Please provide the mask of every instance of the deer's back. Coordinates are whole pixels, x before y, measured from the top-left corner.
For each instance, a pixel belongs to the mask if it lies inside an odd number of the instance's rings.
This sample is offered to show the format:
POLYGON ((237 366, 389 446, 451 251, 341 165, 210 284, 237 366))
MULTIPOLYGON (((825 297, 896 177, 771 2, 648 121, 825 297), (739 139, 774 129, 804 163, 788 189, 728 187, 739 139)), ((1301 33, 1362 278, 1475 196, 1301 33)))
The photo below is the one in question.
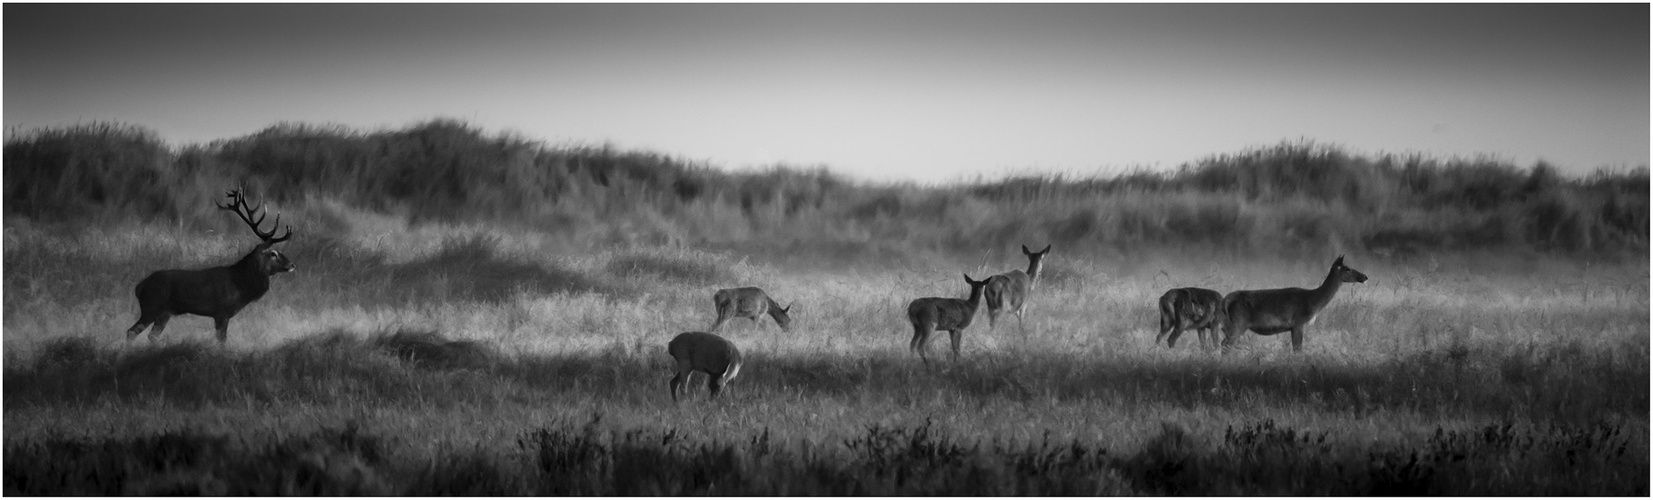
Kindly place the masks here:
POLYGON ((928 297, 915 300, 909 305, 908 314, 910 322, 916 326, 931 324, 938 330, 948 330, 967 327, 971 322, 975 311, 970 306, 969 302, 961 299, 928 297))
POLYGON ((680 363, 687 361, 694 369, 720 375, 729 367, 740 363, 741 355, 738 349, 730 342, 723 338, 713 334, 702 332, 686 332, 680 334, 668 343, 668 353, 680 363))
POLYGON ((755 315, 768 311, 769 297, 758 287, 741 287, 743 288, 724 289, 717 291, 714 295, 714 303, 719 311, 727 311, 739 313, 738 315, 755 315))
POLYGON ((1315 308, 1315 298, 1312 291, 1301 288, 1277 288, 1279 289, 1245 290, 1233 292, 1223 298, 1222 309, 1230 318, 1244 319, 1251 329, 1260 331, 1288 329, 1309 322, 1318 311, 1315 308))
POLYGON ((217 267, 201 270, 166 270, 154 272, 136 285, 134 291, 142 309, 159 308, 175 314, 183 313, 210 316, 232 313, 263 296, 270 289, 268 276, 239 274, 227 267, 217 267))
POLYGON ((1006 298, 1018 303, 1026 294, 1030 281, 1029 277, 1024 271, 1015 270, 1007 273, 991 276, 983 292, 986 296, 1006 298))

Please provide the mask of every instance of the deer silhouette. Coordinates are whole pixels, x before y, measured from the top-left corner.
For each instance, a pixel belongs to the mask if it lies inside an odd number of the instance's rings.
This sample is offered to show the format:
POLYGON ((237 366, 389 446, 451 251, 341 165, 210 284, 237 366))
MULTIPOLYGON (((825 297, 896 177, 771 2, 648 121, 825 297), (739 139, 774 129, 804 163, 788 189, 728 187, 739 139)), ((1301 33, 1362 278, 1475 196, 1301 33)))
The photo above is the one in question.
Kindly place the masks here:
POLYGON ((769 314, 783 331, 789 330, 791 320, 789 314, 791 305, 783 308, 758 287, 740 287, 742 288, 722 289, 714 293, 714 302, 717 318, 708 331, 715 332, 727 321, 734 318, 751 318, 756 325, 760 315, 769 314))
POLYGON ((674 403, 678 401, 678 396, 694 372, 699 371, 707 374, 710 397, 717 397, 725 385, 737 376, 743 363, 741 354, 734 344, 719 336, 704 332, 685 332, 674 337, 668 344, 668 354, 673 357, 675 365, 675 375, 670 381, 670 390, 674 403))
POLYGON ((274 236, 280 226, 278 214, 269 233, 259 229, 265 215, 262 202, 257 209, 248 208, 242 188, 228 191, 229 204, 215 204, 218 208, 236 213, 262 241, 251 251, 234 264, 197 270, 158 270, 139 282, 134 289, 140 310, 139 320, 126 331, 129 342, 152 325, 150 340, 154 341, 163 332, 172 315, 191 314, 213 318, 219 345, 226 343, 229 320, 245 307, 263 296, 269 290, 272 275, 295 270, 288 258, 271 246, 291 238, 292 226, 287 226, 285 236, 274 236))
POLYGON ((984 294, 986 300, 991 329, 996 329, 996 320, 998 315, 1007 310, 1015 314, 1018 320, 1018 329, 1025 333, 1022 324, 1029 292, 1035 288, 1042 268, 1042 259, 1052 250, 1050 245, 1038 252, 1031 252, 1024 244, 1021 251, 1027 256, 1029 263, 1026 271, 1016 270, 989 277, 984 294))
POLYGON ((1323 283, 1315 289, 1289 288, 1235 291, 1224 297, 1221 306, 1224 315, 1225 335, 1222 346, 1226 353, 1234 341, 1248 330, 1264 336, 1290 331, 1294 352, 1302 352, 1305 328, 1314 321, 1317 315, 1332 299, 1343 283, 1365 283, 1368 276, 1343 264, 1343 256, 1339 256, 1332 265, 1323 283))
POLYGON ((928 364, 926 349, 929 338, 935 331, 949 331, 954 362, 958 361, 962 333, 972 322, 981 302, 983 291, 989 280, 975 281, 965 273, 964 278, 971 288, 969 299, 925 297, 912 301, 908 308, 908 318, 914 329, 914 335, 909 346, 910 350, 919 355, 928 364))
POLYGON ((1156 345, 1163 340, 1168 347, 1173 349, 1184 328, 1196 330, 1201 348, 1206 349, 1216 346, 1222 323, 1221 306, 1223 295, 1217 291, 1201 288, 1188 287, 1169 290, 1158 300, 1161 314, 1159 333, 1155 341, 1156 345))

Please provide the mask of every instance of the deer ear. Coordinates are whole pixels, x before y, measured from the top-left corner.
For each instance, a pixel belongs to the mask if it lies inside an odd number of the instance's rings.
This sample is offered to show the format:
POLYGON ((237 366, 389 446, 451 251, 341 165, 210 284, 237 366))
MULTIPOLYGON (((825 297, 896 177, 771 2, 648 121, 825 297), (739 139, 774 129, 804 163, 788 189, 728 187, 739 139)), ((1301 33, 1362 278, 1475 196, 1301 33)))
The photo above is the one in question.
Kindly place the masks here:
POLYGON ((788 306, 782 309, 783 314, 784 313, 789 313, 791 307, 796 304, 789 304, 788 306))
POLYGON ((1032 255, 1033 253, 1027 248, 1025 244, 1021 246, 1022 252, 1027 255, 1032 255))
POLYGON ((1047 243, 1047 247, 1039 252, 1038 253, 1042 255, 1050 252, 1052 245, 1048 244, 1047 243))
POLYGON ((1341 255, 1334 261, 1334 266, 1342 266, 1343 264, 1344 257, 1345 256, 1341 255))

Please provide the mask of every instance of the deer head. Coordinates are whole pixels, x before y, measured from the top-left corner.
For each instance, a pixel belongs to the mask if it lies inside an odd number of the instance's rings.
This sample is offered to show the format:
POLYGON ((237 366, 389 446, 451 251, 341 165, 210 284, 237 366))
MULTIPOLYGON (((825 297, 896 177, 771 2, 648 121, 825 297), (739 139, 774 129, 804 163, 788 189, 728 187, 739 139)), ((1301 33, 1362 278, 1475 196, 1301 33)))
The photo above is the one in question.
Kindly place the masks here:
POLYGON ((1333 263, 1331 271, 1336 276, 1339 281, 1347 283, 1363 283, 1369 279, 1365 274, 1344 265, 1343 260, 1344 258, 1341 254, 1333 263))
POLYGON ((252 252, 257 256, 258 267, 270 275, 285 272, 290 272, 295 269, 286 256, 271 247, 275 244, 288 240, 292 234, 291 226, 286 226, 286 233, 279 237, 274 236, 280 227, 280 214, 278 214, 270 231, 266 232, 260 229, 262 222, 267 214, 262 201, 256 209, 247 204, 243 188, 228 191, 226 197, 232 201, 228 204, 214 204, 220 209, 234 212, 239 218, 245 222, 262 241, 252 252))

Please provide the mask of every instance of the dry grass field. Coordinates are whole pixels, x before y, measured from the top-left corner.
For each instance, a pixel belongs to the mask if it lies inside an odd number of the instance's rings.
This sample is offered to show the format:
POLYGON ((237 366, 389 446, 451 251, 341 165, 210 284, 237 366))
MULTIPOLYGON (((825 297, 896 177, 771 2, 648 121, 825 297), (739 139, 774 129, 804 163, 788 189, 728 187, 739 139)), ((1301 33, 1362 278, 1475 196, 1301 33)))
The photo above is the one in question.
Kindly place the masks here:
POLYGON ((1200 351, 1191 332, 1173 349, 1154 345, 1159 293, 1183 285, 1221 290, 1318 285, 1335 254, 1313 259, 1200 258, 1149 252, 1107 254, 1057 245, 1030 300, 1025 331, 1011 318, 991 330, 983 313, 965 335, 962 360, 947 362, 945 336, 932 340, 929 366, 907 352, 906 303, 923 296, 963 297, 965 271, 979 277, 1025 266, 1012 240, 985 257, 846 262, 791 254, 642 244, 575 253, 554 234, 484 223, 419 223, 354 214, 326 231, 301 227, 286 249, 298 272, 276 276, 271 292, 232 320, 227 346, 215 345, 209 318, 179 316, 160 339, 125 343, 123 332, 137 317, 131 286, 152 270, 229 264, 252 247, 251 236, 143 222, 93 230, 60 230, 8 218, 4 238, 4 489, 7 494, 315 494, 1114 495, 1648 495, 1649 302, 1647 264, 1467 253, 1398 261, 1351 251, 1346 262, 1372 280, 1344 287, 1311 327, 1303 354, 1291 353, 1287 335, 1244 337, 1229 355, 1200 351), (746 353, 746 366, 720 399, 710 401, 698 376, 685 403, 671 403, 669 338, 713 323, 712 292, 732 286, 758 286, 794 310, 790 333, 769 322, 733 321, 720 332, 746 353))

